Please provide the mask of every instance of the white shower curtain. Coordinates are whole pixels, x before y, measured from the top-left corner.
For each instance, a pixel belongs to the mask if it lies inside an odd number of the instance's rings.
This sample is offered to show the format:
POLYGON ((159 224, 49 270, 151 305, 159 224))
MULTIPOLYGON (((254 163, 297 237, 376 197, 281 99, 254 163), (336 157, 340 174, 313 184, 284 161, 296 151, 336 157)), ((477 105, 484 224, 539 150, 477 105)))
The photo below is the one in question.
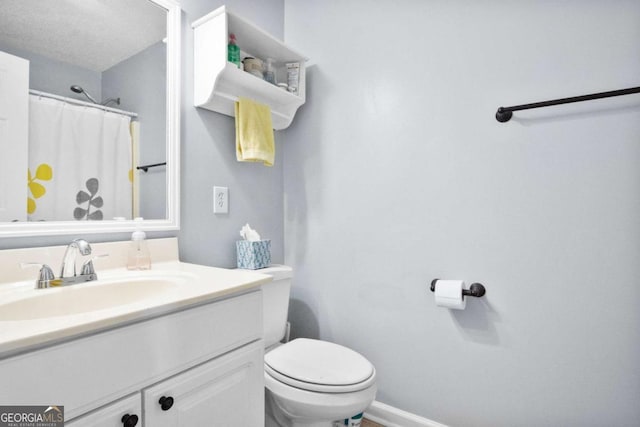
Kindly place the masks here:
POLYGON ((90 107, 74 105, 37 95, 30 95, 29 116, 28 215, 29 221, 56 220, 106 220, 118 217, 132 218, 132 173, 130 117, 90 107))

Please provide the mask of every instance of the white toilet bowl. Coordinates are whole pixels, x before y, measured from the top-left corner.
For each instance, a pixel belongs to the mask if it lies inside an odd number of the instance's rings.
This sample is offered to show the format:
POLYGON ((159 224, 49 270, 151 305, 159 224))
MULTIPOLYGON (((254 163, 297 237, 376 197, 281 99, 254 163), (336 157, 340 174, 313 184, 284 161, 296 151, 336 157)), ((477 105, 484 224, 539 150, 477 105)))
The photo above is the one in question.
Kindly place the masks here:
POLYGON ((376 371, 372 364, 360 354, 345 347, 324 341, 305 339, 299 339, 280 345, 280 341, 287 336, 286 329, 290 293, 293 271, 289 266, 275 265, 258 271, 271 276, 274 280, 262 285, 264 338, 266 352, 264 360, 265 374, 265 383, 266 427, 333 427, 333 421, 341 421, 363 412, 375 398, 376 390, 376 371))
POLYGON ((375 369, 369 361, 354 351, 339 345, 323 341, 306 339, 296 339, 267 353, 265 357, 265 379, 267 416, 272 424, 281 427, 328 427, 333 425, 333 421, 349 418, 364 411, 374 399, 377 391, 375 369))

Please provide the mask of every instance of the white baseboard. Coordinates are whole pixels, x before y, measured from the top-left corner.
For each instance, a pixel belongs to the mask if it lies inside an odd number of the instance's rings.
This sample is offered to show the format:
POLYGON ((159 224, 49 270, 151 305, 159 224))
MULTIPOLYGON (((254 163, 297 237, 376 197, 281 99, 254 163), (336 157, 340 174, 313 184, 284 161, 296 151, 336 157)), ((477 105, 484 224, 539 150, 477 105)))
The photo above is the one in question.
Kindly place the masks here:
POLYGON ((366 411, 364 416, 371 421, 378 423, 386 427, 447 427, 446 425, 427 419, 380 402, 374 401, 366 411))

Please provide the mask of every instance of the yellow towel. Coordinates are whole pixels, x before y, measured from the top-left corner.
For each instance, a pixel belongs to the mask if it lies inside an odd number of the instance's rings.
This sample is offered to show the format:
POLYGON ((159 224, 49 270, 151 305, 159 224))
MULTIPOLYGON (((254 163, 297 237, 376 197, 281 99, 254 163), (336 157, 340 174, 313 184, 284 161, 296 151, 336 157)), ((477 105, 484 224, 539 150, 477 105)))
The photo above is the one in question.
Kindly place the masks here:
POLYGON ((246 98, 240 97, 238 102, 235 103, 236 129, 236 155, 238 161, 245 161, 262 162, 267 166, 273 166, 275 155, 275 151, 274 134, 272 125, 271 112, 269 107, 246 98))

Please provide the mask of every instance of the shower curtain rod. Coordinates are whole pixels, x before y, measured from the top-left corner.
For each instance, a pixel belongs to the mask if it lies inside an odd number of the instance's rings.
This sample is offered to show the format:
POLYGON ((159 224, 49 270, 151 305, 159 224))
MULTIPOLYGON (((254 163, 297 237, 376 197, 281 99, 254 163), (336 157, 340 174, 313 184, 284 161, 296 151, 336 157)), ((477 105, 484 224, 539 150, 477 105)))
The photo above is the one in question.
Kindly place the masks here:
POLYGON ((122 110, 91 103, 75 99, 35 90, 30 89, 29 93, 36 96, 44 97, 82 106, 90 107, 100 109, 106 111, 128 116, 132 118, 136 118, 138 117, 137 113, 130 112, 122 110))
POLYGON ((507 107, 499 107, 495 115, 497 121, 503 123, 509 121, 512 116, 512 112, 522 110, 572 103, 604 98, 640 93, 640 87, 632 87, 634 88, 623 89, 585 95, 558 99, 553 100, 507 107))

